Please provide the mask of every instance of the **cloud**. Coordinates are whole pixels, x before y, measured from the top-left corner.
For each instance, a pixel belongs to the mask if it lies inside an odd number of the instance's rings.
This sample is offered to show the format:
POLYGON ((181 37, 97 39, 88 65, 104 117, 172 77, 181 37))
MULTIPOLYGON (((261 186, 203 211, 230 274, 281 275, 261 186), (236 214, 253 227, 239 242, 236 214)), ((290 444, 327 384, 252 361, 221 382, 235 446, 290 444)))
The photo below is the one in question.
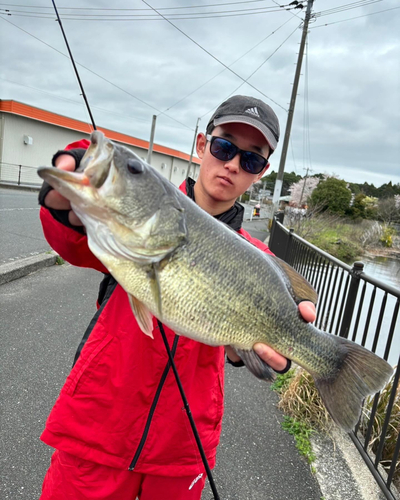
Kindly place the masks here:
MULTIPOLYGON (((280 147, 272 158, 273 168, 278 169, 301 34, 300 23, 305 13, 294 14, 285 11, 226 17, 171 20, 185 35, 165 21, 112 21, 111 15, 156 15, 148 10, 124 11, 110 10, 110 2, 96 1, 96 9, 109 9, 93 12, 93 2, 72 0, 68 5, 78 10, 59 9, 72 51, 96 121, 99 125, 144 139, 149 139, 153 114, 158 114, 155 141, 190 154, 197 119, 201 117, 199 130, 203 131, 214 109, 233 92, 262 98, 275 109, 281 123, 282 137, 280 147), (107 21, 89 20, 94 15, 108 15, 107 21), (248 78, 258 68, 249 81, 259 92, 240 79, 248 78), (67 14, 73 14, 81 20, 67 20, 67 14), (239 77, 228 70, 216 59, 229 66, 239 77)), ((400 183, 400 35, 398 30, 400 15, 397 0, 386 0, 330 15, 318 15, 310 25, 306 54, 303 64, 285 170, 304 174, 303 167, 311 167, 315 173, 327 171, 352 182, 372 182, 377 186, 389 181, 400 183)), ((88 117, 70 61, 58 52, 68 53, 52 9, 37 9, 37 2, 27 0, 25 11, 36 12, 36 18, 13 15, 1 18, 0 45, 8 48, 0 52, 0 99, 12 99, 88 122, 88 117), (45 12, 51 14, 49 19, 42 19, 45 12)), ((198 12, 235 11, 240 9, 277 7, 272 0, 258 2, 176 10, 162 10, 163 14, 198 12)), ((314 4, 314 13, 323 13, 348 3, 343 0, 326 0, 314 4)), ((143 2, 130 2, 129 9, 147 9, 143 2)), ((126 9, 126 3, 117 0, 111 9, 126 9)), ((171 0, 164 7, 182 7, 182 2, 171 0)), ((197 0, 184 5, 210 5, 209 1, 197 0)))

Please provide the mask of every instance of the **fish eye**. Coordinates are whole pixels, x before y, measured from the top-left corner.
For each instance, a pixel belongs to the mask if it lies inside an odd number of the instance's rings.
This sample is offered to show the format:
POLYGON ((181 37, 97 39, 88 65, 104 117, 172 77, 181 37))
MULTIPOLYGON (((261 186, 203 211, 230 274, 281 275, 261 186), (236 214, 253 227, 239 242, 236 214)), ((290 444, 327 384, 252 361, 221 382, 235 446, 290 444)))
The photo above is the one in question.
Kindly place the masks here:
POLYGON ((129 159, 127 162, 127 168, 130 173, 135 174, 142 173, 144 169, 143 166, 143 165, 139 160, 135 159, 129 159))

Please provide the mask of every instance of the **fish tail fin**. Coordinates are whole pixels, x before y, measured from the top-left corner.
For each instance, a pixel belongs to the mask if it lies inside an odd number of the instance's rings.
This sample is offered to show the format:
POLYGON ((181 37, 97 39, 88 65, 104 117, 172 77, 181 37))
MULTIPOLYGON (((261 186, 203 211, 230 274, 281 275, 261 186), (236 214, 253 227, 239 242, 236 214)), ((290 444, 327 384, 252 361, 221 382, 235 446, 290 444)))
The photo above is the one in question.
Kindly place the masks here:
POLYGON ((393 368, 384 360, 365 348, 351 341, 338 337, 334 337, 338 345, 339 356, 338 360, 337 371, 328 377, 318 377, 318 374, 314 373, 315 383, 323 401, 333 420, 346 431, 351 431, 358 422, 361 412, 362 401, 369 395, 376 393, 382 389, 393 373, 393 368))

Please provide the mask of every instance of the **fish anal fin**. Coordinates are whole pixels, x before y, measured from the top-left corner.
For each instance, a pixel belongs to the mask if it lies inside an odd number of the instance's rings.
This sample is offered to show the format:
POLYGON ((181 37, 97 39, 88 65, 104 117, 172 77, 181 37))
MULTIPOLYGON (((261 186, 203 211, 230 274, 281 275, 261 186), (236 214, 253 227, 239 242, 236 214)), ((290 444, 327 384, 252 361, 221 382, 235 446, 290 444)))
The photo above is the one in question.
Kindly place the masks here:
POLYGON ((318 299, 318 295, 316 291, 310 283, 300 274, 288 264, 284 261, 275 256, 270 256, 284 274, 285 278, 286 278, 291 289, 291 293, 293 294, 296 301, 301 300, 308 300, 316 304, 318 299))
POLYGON ((276 378, 275 374, 270 366, 266 363, 258 356, 254 350, 249 350, 239 349, 232 346, 235 351, 245 364, 248 369, 259 379, 272 381, 276 378))
POLYGON ((134 315, 142 331, 147 335, 153 339, 153 327, 152 314, 144 304, 132 295, 128 294, 129 301, 134 315))
POLYGON ((358 422, 361 412, 362 402, 368 395, 377 393, 383 388, 393 373, 393 369, 387 362, 363 347, 355 343, 340 337, 334 337, 338 343, 339 359, 337 371, 328 377, 319 377, 314 373, 315 384, 328 411, 335 422, 346 431, 351 431, 358 422))

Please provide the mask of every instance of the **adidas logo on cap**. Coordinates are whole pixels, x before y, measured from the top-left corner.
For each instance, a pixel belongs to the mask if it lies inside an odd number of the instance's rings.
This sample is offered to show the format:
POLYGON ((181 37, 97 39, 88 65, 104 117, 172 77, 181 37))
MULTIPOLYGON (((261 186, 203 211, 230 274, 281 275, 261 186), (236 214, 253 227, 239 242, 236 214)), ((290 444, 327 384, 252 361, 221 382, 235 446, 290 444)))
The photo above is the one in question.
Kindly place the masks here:
POLYGON ((260 117, 260 115, 259 115, 257 107, 251 107, 253 108, 249 108, 244 112, 251 114, 255 116, 260 117))

